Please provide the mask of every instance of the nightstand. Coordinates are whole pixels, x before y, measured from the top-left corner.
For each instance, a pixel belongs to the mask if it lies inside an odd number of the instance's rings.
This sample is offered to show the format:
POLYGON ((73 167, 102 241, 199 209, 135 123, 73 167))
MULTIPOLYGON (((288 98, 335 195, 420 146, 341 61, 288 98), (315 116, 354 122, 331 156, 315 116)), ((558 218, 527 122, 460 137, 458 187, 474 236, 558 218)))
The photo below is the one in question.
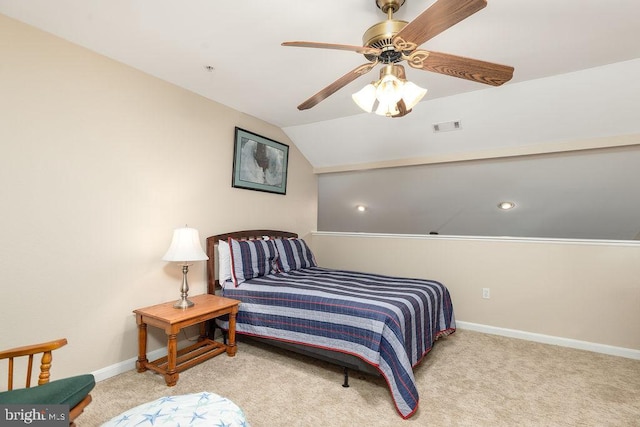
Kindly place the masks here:
POLYGON ((138 372, 143 372, 150 369, 163 375, 168 386, 174 386, 178 381, 179 373, 199 363, 225 352, 231 357, 235 356, 237 349, 235 341, 235 330, 236 316, 240 301, 208 294, 189 297, 196 305, 186 309, 177 309, 173 307, 174 301, 134 310, 138 327, 138 338, 139 354, 136 366, 138 372), (168 337, 167 355, 152 362, 148 361, 146 353, 147 339, 147 325, 155 326, 164 330, 168 337), (226 344, 215 341, 206 336, 206 321, 226 314, 229 314, 229 323, 228 340, 226 344), (195 324, 200 324, 200 336, 196 343, 180 350, 177 349, 177 336, 181 329, 195 324))

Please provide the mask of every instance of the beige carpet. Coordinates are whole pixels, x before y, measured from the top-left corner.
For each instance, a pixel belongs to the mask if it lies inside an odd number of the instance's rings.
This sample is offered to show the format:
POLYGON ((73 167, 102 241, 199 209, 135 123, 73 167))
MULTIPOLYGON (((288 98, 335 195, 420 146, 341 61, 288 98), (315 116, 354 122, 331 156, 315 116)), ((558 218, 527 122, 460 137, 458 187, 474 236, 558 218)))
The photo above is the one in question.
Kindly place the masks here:
POLYGON ((208 391, 227 397, 241 407, 252 427, 295 426, 490 426, 640 426, 640 361, 467 331, 459 330, 454 334, 438 341, 432 351, 414 371, 420 395, 419 411, 405 422, 397 413, 385 382, 381 378, 352 373, 349 388, 341 387, 343 377, 341 368, 248 340, 239 341, 238 355, 233 358, 221 355, 182 373, 176 387, 167 388, 162 377, 150 372, 138 373, 133 370, 98 383, 92 394, 94 401, 79 419, 79 426, 97 426, 127 409, 162 396, 208 391))

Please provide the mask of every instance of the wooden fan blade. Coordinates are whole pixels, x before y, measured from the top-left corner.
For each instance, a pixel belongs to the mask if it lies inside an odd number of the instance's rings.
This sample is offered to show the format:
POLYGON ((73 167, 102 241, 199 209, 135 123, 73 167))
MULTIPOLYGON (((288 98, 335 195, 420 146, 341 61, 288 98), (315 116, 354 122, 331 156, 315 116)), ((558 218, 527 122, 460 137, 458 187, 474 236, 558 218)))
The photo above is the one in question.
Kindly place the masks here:
POLYGON ((338 79, 305 101, 297 107, 300 110, 310 109, 340 89, 356 79, 372 70, 378 62, 373 63, 367 63, 356 68, 338 79))
POLYGON ((419 50, 412 53, 407 59, 407 61, 411 67, 465 79, 494 86, 499 86, 508 81, 512 78, 514 69, 513 67, 449 54, 430 51, 425 51, 419 50))
POLYGON ((405 26, 396 36, 394 40, 399 38, 407 42, 413 43, 418 46, 480 10, 487 6, 487 0, 438 0, 416 18, 405 26))
POLYGON ((377 56, 381 53, 380 49, 363 46, 336 44, 324 43, 301 41, 293 41, 291 42, 283 42, 282 46, 304 47, 340 50, 351 51, 367 55, 373 55, 377 56))

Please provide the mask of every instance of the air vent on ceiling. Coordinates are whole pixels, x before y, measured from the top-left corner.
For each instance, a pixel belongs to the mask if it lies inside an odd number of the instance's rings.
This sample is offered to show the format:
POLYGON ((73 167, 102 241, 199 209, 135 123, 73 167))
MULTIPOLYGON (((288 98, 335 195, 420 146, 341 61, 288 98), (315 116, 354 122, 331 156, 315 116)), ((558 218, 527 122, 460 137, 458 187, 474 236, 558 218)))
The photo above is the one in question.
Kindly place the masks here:
POLYGON ((462 129, 461 122, 460 120, 455 120, 457 121, 444 122, 433 124, 433 129, 435 133, 451 131, 460 130, 462 129))

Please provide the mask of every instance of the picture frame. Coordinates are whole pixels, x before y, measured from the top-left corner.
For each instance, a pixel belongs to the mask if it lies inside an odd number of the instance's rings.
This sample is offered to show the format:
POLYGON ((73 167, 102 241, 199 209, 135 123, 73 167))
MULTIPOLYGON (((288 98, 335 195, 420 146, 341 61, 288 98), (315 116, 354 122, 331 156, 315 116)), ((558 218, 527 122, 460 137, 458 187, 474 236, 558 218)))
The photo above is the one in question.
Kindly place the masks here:
POLYGON ((232 180, 232 187, 286 195, 288 168, 288 160, 289 146, 235 126, 234 153, 232 180))

